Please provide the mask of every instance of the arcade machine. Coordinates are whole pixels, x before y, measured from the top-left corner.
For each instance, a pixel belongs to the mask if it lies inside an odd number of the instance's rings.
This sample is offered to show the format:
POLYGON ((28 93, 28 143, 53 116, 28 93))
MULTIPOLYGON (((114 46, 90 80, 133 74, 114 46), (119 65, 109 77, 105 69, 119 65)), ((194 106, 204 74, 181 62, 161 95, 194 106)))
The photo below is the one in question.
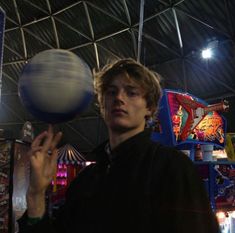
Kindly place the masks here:
POLYGON ((226 125, 226 121, 220 112, 228 110, 228 105, 225 101, 211 105, 209 105, 204 101, 190 94, 167 89, 163 91, 163 95, 160 103, 157 123, 152 134, 152 139, 166 145, 175 147, 187 154, 194 163, 198 170, 199 174, 203 180, 209 196, 211 205, 217 216, 220 224, 222 233, 230 233, 235 232, 235 214, 232 212, 235 211, 235 163, 227 160, 217 160, 213 155, 213 151, 220 149, 224 149, 225 145, 226 125))
POLYGON ((0 130, 0 195, 0 233, 14 233, 18 232, 18 227, 17 220, 22 216, 26 209, 26 194, 28 186, 29 180, 29 174, 30 170, 28 150, 30 149, 30 143, 23 140, 26 138, 16 139, 12 138, 11 133, 5 130, 0 130))
POLYGON ((216 111, 225 111, 229 108, 225 102, 209 105, 204 101, 189 94, 170 90, 164 90, 163 93, 159 108, 158 119, 159 124, 152 136, 153 140, 159 141, 163 144, 170 146, 175 146, 179 149, 189 151, 188 154, 193 161, 195 160, 195 145, 213 145, 222 148, 224 147, 225 139, 226 120, 216 111))

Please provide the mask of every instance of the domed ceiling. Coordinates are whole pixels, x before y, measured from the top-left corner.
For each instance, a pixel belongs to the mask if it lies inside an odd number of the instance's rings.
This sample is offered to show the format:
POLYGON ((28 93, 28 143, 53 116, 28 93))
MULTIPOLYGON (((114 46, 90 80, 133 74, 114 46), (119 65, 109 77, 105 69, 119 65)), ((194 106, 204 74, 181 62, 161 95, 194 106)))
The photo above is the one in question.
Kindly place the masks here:
MULTIPOLYGON (((235 48, 234 44, 235 36, 235 0, 229 0, 133 0, 96 0, 86 1, 64 0, 0 0, 0 6, 6 15, 3 51, 3 59, 1 87, 0 128, 9 131, 12 137, 19 138, 21 129, 25 121, 29 121, 33 124, 36 134, 48 126, 44 123, 39 121, 29 114, 22 105, 18 96, 18 81, 23 68, 29 59, 41 51, 54 48, 58 48, 70 50, 79 56, 93 69, 97 69, 113 59, 124 57, 131 57, 140 61, 163 76, 163 88, 185 91, 210 103, 214 103, 226 99, 230 104, 230 111, 224 114, 228 122, 228 131, 235 132, 235 48), (214 53, 213 59, 207 60, 201 59, 201 50, 210 46, 214 53)), ((55 126, 64 132, 63 143, 76 144, 82 153, 88 153, 98 144, 107 138, 107 131, 94 101, 85 112, 79 115, 72 121, 55 126)))

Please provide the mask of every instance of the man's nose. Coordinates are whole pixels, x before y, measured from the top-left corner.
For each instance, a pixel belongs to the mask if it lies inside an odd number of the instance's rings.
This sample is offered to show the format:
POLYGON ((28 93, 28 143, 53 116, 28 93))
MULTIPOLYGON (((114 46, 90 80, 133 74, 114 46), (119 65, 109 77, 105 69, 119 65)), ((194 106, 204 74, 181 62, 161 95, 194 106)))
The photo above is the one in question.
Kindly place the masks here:
POLYGON ((124 100, 126 95, 124 90, 121 89, 117 91, 115 96, 115 100, 118 100, 123 101, 124 100))

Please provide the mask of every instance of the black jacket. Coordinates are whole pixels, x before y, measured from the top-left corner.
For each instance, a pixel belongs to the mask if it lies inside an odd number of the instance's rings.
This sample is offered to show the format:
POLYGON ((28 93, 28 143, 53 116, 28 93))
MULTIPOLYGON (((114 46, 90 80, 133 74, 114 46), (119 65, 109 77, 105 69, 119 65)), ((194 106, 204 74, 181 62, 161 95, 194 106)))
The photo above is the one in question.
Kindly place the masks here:
POLYGON ((124 232, 135 233, 218 233, 219 231, 217 222, 214 215, 211 210, 206 192, 192 162, 182 153, 172 148, 165 147, 150 140, 149 132, 144 131, 119 145, 112 153, 112 162, 105 151, 105 142, 93 152, 97 154, 97 163, 89 166, 73 181, 68 190, 65 204, 60 210, 56 219, 52 220, 45 216, 40 222, 32 227, 27 227, 26 220, 26 215, 21 218, 19 222, 20 228, 20 233, 77 233, 120 233, 124 232))

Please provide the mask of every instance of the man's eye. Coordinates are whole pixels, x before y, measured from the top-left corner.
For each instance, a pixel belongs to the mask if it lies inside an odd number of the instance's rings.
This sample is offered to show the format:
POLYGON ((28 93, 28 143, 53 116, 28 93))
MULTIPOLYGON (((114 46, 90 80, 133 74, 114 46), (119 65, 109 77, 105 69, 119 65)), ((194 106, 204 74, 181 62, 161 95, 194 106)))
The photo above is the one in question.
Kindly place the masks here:
POLYGON ((131 96, 138 96, 139 94, 139 92, 135 91, 128 91, 128 95, 131 96))
POLYGON ((106 91, 106 94, 112 96, 116 94, 116 91, 112 89, 110 89, 106 91))

